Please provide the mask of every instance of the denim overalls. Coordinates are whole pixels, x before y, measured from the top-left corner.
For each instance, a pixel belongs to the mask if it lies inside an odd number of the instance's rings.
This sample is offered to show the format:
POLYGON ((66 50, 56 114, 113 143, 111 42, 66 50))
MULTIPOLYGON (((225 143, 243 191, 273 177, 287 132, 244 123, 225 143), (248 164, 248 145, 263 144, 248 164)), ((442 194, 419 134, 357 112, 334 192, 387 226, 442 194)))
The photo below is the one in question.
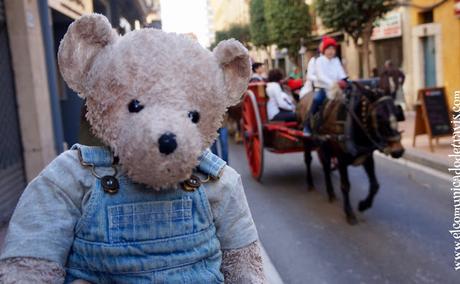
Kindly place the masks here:
MULTIPOLYGON (((221 261, 220 243, 217 237, 209 202, 202 186, 192 192, 185 191, 180 188, 157 192, 140 184, 133 183, 127 176, 117 176, 120 185, 117 193, 111 194, 104 191, 99 178, 92 187, 90 197, 82 211, 82 216, 75 228, 75 238, 66 265, 67 274, 66 283, 80 278, 95 283, 222 283, 225 279, 220 271, 221 261)), ((72 149, 79 149, 81 158, 85 164, 94 164, 96 173, 112 173, 113 154, 106 148, 75 145, 72 149)), ((199 170, 204 174, 217 177, 226 163, 214 156, 205 155, 201 159, 199 170)))

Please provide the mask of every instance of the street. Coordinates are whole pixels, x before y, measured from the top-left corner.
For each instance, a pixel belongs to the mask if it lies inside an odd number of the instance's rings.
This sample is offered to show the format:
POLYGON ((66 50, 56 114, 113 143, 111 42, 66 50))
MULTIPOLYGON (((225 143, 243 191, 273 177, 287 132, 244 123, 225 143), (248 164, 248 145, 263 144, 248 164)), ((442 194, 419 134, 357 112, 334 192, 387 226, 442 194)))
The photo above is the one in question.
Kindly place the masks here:
MULTIPOLYGON (((322 172, 315 153, 313 167, 313 175, 315 179, 316 191, 307 192, 305 181, 305 170, 302 153, 278 155, 265 151, 265 166, 261 184, 254 180, 249 173, 243 145, 230 144, 230 163, 241 175, 250 207, 259 233, 260 239, 268 255, 285 283, 458 283, 458 278, 453 267, 454 242, 448 231, 452 225, 453 213, 452 197, 448 180, 439 178, 380 157, 376 157, 377 174, 381 186, 373 207, 363 214, 358 213, 359 225, 351 226, 346 223, 342 207, 338 173, 333 172, 333 179, 338 200, 332 204, 327 201, 322 172)), ((356 208, 358 201, 366 196, 368 184, 367 179, 362 168, 349 167, 352 205, 356 208)))

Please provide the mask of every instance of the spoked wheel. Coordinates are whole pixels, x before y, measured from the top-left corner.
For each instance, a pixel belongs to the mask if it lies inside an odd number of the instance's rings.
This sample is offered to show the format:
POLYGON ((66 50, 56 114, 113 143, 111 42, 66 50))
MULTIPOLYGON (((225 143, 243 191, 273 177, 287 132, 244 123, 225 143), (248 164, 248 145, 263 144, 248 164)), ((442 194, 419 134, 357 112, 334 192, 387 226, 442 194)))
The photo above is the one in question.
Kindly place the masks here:
POLYGON ((252 175, 256 180, 260 180, 263 172, 263 130, 257 102, 254 93, 248 89, 244 97, 242 105, 242 119, 243 123, 242 127, 243 133, 243 139, 247 158, 252 175))

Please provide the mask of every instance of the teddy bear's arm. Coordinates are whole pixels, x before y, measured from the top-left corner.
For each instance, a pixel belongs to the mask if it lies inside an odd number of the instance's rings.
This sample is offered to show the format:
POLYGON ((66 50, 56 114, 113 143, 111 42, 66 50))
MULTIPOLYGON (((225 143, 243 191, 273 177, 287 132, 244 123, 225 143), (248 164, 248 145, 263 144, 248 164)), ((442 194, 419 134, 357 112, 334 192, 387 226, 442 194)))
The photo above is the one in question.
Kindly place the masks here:
POLYGON ((223 257, 221 270, 224 274, 226 283, 264 283, 264 277, 261 254, 258 245, 258 237, 256 228, 247 202, 242 183, 241 178, 231 167, 226 166, 223 170, 219 181, 209 186, 206 192, 208 198, 210 202, 216 228, 216 232, 220 242, 223 253, 223 257))
POLYGON ((223 254, 221 270, 223 272, 226 283, 245 283, 252 284, 265 283, 265 278, 263 270, 263 264, 258 241, 257 241, 245 247, 238 249, 223 250, 223 254))
MULTIPOLYGON (((66 151, 50 163, 26 188, 20 199, 10 222, 3 249, 0 255, 0 265, 1 277, 0 284, 7 281, 3 279, 21 279, 26 276, 20 272, 27 270, 30 277, 55 277, 58 283, 60 275, 58 266, 62 268, 65 264, 67 256, 73 241, 75 225, 81 215, 81 204, 84 194, 88 191, 85 185, 89 171, 81 167, 76 151, 66 151), (38 269, 28 269, 34 267, 38 269)), ((43 283, 57 283, 52 281, 44 281, 43 283)), ((25 283, 18 280, 19 283, 25 283)))

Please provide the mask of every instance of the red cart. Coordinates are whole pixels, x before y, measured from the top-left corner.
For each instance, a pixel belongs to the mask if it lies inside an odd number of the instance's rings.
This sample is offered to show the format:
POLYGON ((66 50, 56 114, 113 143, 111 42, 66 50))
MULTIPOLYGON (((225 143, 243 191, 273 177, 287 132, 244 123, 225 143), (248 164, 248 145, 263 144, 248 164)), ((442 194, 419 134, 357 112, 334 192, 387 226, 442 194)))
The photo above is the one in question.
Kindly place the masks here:
POLYGON ((271 152, 280 154, 285 153, 300 152, 304 152, 304 142, 303 133, 299 128, 299 122, 275 122, 267 120, 266 105, 268 98, 265 92, 265 83, 251 83, 243 97, 242 106, 242 128, 244 145, 246 150, 246 154, 251 172, 255 179, 260 180, 263 172, 264 154, 264 148, 271 152))

